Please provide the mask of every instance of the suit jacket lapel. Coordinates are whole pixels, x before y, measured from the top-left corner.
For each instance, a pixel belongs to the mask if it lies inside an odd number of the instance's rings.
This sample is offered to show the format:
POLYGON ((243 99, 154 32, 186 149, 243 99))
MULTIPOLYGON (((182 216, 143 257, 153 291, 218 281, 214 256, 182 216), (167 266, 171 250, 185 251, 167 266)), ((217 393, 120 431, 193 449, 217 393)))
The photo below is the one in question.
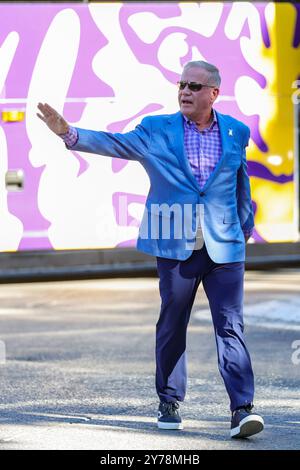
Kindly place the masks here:
POLYGON ((234 129, 230 125, 225 115, 216 112, 219 129, 220 133, 221 141, 222 153, 219 161, 211 174, 202 189, 206 190, 218 174, 224 162, 226 155, 230 152, 235 138, 234 133, 234 129))

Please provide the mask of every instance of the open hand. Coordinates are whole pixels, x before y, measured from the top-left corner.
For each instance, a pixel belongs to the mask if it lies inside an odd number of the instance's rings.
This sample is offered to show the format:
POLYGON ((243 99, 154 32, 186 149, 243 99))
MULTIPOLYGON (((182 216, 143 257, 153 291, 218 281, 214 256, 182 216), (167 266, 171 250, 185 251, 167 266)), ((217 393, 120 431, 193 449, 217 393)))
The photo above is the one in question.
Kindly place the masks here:
POLYGON ((41 120, 45 122, 49 129, 58 135, 67 133, 69 128, 68 124, 62 116, 53 108, 49 104, 45 103, 46 104, 39 103, 37 107, 42 114, 37 113, 37 115, 41 120))

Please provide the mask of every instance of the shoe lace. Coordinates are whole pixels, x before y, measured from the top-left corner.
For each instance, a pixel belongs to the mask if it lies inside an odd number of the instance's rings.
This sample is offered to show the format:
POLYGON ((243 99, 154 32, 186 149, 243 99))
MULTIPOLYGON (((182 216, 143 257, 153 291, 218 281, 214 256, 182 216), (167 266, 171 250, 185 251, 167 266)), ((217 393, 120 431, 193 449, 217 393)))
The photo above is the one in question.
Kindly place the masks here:
POLYGON ((249 404, 245 406, 244 409, 249 413, 250 413, 254 405, 253 404, 249 404))
POLYGON ((247 405, 238 407, 232 414, 233 414, 237 411, 244 410, 248 413, 251 413, 251 411, 254 406, 253 404, 249 404, 247 405))
POLYGON ((177 409, 179 408, 179 404, 176 402, 171 402, 169 403, 163 403, 164 410, 168 413, 168 414, 173 415, 175 414, 177 409))

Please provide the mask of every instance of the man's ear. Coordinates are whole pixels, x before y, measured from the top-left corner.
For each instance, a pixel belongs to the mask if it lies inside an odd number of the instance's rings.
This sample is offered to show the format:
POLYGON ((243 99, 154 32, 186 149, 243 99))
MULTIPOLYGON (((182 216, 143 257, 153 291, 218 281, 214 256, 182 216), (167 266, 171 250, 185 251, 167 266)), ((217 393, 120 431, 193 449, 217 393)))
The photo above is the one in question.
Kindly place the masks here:
POLYGON ((212 91, 211 95, 212 103, 216 100, 219 94, 219 90, 220 92, 219 88, 213 88, 212 91))

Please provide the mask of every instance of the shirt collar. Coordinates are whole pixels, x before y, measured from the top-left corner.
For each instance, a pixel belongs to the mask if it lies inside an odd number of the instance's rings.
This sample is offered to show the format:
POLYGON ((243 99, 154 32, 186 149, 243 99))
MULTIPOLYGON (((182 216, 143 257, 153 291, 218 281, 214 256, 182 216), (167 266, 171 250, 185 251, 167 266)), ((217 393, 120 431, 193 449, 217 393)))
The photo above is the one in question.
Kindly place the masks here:
MULTIPOLYGON (((213 120, 210 126, 204 130, 211 130, 215 124, 216 122, 217 124, 217 118, 216 113, 214 109, 215 108, 212 108, 213 116, 213 120)), ((191 125, 196 126, 194 121, 192 121, 189 119, 184 115, 183 116, 186 123, 187 124, 191 125)))

